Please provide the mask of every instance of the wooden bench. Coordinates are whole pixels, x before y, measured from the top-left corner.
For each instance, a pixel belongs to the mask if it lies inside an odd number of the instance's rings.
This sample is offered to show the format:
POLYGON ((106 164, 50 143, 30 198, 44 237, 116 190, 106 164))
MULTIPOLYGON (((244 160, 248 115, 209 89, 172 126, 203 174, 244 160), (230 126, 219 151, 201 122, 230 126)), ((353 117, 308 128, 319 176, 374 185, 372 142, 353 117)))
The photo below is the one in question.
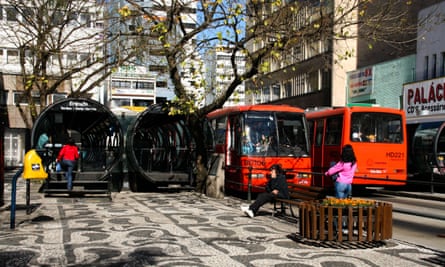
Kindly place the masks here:
POLYGON ((302 201, 306 201, 324 199, 326 196, 326 190, 321 187, 310 186, 295 184, 291 184, 288 186, 289 194, 289 199, 278 198, 274 200, 273 215, 274 217, 277 212, 281 212, 281 214, 285 214, 286 208, 290 211, 292 217, 296 217, 293 211, 292 206, 299 207, 302 201))

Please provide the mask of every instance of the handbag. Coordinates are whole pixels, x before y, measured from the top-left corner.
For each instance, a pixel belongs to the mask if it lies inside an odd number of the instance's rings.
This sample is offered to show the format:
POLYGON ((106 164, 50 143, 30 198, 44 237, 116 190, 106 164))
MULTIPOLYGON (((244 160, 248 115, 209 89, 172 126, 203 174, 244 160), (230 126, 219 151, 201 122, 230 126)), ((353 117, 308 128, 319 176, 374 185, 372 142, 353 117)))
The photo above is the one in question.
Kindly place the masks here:
POLYGON ((62 167, 59 161, 58 163, 57 161, 56 166, 56 172, 58 172, 62 171, 62 167))

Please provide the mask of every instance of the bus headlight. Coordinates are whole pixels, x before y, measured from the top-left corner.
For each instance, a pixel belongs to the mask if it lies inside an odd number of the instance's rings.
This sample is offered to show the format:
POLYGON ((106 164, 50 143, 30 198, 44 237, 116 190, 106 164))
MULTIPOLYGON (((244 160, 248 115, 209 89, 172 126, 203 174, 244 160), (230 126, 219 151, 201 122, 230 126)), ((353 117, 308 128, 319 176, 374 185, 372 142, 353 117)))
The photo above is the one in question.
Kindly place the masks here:
POLYGON ((265 176, 265 175, 261 173, 252 173, 251 175, 252 179, 257 179, 266 177, 265 176))
POLYGON ((309 173, 297 173, 297 176, 295 177, 300 178, 310 178, 311 177, 309 173))

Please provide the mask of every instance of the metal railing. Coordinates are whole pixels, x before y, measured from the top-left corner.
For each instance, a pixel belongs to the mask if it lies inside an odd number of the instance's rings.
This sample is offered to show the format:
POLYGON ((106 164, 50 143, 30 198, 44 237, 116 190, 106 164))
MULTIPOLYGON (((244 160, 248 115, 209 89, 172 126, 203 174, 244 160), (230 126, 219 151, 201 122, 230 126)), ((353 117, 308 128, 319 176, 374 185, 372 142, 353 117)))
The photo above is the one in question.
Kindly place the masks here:
MULTIPOLYGON (((437 186, 445 187, 445 174, 442 175, 432 172, 428 178, 430 180, 425 179, 421 180, 415 180, 409 178, 414 176, 409 176, 404 180, 397 179, 393 179, 389 177, 382 178, 363 176, 354 176, 354 178, 359 178, 364 180, 375 181, 381 181, 397 183, 412 184, 424 185, 430 187, 430 194, 435 192, 434 188, 437 186), (438 176, 444 179, 441 181, 437 181, 438 176)), ((264 189, 264 187, 254 186, 252 183, 252 176, 253 170, 269 170, 264 168, 257 168, 250 166, 245 167, 241 166, 231 166, 231 169, 239 170, 244 169, 248 169, 249 171, 248 175, 247 194, 247 200, 250 201, 252 200, 252 189, 256 188, 259 189, 264 189)), ((309 175, 312 177, 317 176, 323 176, 323 180, 326 176, 321 172, 296 172, 294 173, 305 175, 309 175)), ((241 187, 246 185, 244 183, 236 182, 231 181, 230 183, 241 187)), ((289 169, 284 169, 285 172, 293 171, 289 169)))

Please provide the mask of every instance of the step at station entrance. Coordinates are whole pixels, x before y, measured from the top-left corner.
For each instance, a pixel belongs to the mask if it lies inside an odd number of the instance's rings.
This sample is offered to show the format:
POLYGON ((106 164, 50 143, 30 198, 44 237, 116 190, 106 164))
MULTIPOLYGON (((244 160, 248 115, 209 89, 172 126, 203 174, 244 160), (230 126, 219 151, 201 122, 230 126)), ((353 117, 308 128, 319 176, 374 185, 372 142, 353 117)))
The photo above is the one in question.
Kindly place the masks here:
POLYGON ((31 145, 39 154, 48 174, 48 178, 39 190, 46 195, 54 195, 67 194, 71 195, 102 194, 110 197, 112 191, 120 191, 123 183, 123 133, 118 118, 105 106, 94 100, 79 98, 67 98, 48 106, 42 111, 34 124, 31 134, 31 145), (73 172, 73 190, 67 190, 67 182, 65 178, 65 170, 56 170, 56 159, 63 145, 67 142, 69 138, 73 139, 79 151, 79 158, 73 172))

